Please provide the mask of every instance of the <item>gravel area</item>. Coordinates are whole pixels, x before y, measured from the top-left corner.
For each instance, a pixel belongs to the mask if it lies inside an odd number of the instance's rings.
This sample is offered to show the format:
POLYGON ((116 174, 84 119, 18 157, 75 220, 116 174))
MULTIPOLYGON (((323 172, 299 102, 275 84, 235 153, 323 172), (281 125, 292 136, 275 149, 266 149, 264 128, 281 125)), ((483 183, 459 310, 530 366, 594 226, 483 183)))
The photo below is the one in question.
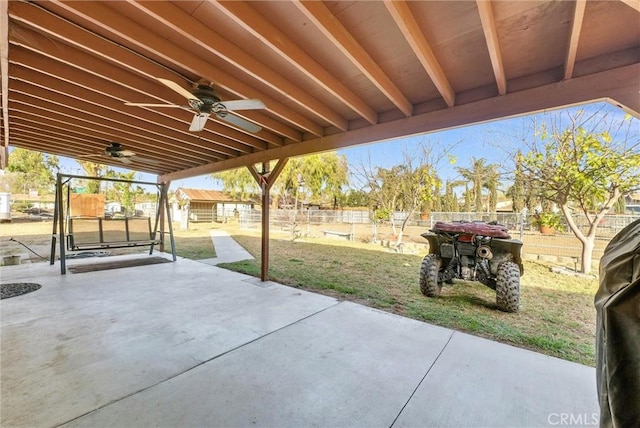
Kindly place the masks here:
POLYGON ((1 284, 1 289, 0 291, 1 299, 4 299, 18 296, 32 292, 37 290, 41 288, 41 284, 29 283, 10 283, 6 284, 1 284))

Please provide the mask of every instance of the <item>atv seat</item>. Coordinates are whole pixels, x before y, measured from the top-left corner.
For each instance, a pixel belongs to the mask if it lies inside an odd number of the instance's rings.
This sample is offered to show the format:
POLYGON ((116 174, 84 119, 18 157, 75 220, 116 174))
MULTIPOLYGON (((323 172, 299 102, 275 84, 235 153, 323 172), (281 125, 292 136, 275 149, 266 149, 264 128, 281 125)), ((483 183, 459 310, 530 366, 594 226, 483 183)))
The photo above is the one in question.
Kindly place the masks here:
POLYGON ((459 233, 463 234, 478 235, 503 239, 509 239, 511 238, 506 227, 502 225, 493 225, 481 222, 456 222, 448 223, 437 221, 431 231, 435 232, 459 233))

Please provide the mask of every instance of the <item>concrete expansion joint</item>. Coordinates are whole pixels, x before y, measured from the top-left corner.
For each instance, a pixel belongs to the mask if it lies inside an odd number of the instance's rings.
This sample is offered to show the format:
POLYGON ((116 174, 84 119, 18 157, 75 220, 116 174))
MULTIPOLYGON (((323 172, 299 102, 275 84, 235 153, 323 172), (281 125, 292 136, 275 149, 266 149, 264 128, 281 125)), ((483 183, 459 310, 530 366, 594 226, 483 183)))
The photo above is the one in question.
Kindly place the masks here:
POLYGON ((436 364, 445 350, 448 346, 456 332, 452 330, 446 342, 436 357, 427 369, 424 375, 420 380, 396 416, 390 426, 390 428, 393 427, 396 422, 401 415, 408 404, 412 399, 429 374, 432 369, 436 364))

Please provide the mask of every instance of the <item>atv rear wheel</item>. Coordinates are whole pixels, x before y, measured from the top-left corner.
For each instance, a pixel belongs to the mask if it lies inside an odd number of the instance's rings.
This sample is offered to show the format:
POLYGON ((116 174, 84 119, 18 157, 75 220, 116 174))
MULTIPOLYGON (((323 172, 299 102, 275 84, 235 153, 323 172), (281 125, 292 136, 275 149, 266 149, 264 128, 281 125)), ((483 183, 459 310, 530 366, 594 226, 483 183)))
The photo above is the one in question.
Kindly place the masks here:
POLYGON ((428 254, 423 259, 420 272, 420 280, 419 280, 421 292, 426 296, 431 297, 436 297, 440 294, 442 286, 442 282, 438 281, 439 273, 442 264, 442 260, 437 254, 428 254))
POLYGON ((498 265, 496 281, 496 302, 499 309, 506 312, 517 312, 519 309, 519 297, 520 271, 518 265, 513 262, 503 262, 498 265))

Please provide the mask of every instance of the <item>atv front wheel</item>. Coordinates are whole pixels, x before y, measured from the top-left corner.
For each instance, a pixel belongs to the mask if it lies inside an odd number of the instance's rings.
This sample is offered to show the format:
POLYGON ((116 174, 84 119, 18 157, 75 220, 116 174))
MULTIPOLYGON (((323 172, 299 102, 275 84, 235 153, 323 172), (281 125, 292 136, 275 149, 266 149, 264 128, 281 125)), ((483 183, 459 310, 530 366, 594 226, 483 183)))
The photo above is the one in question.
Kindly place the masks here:
POLYGON ((439 272, 442 264, 442 260, 437 254, 428 254, 423 259, 420 272, 420 280, 419 280, 421 292, 426 296, 431 297, 436 297, 441 293, 442 283, 438 281, 439 272))
POLYGON ((519 297, 520 271, 518 265, 513 262, 503 262, 498 265, 496 281, 496 302, 499 309, 506 312, 517 312, 519 309, 519 297))

